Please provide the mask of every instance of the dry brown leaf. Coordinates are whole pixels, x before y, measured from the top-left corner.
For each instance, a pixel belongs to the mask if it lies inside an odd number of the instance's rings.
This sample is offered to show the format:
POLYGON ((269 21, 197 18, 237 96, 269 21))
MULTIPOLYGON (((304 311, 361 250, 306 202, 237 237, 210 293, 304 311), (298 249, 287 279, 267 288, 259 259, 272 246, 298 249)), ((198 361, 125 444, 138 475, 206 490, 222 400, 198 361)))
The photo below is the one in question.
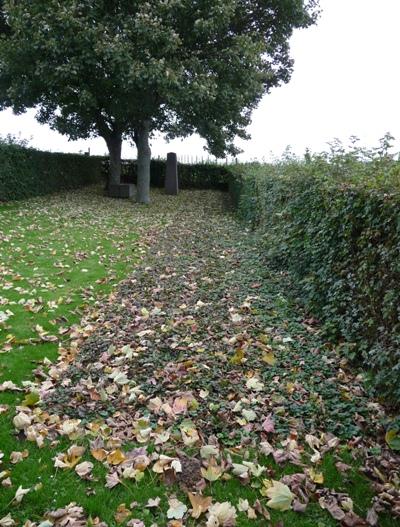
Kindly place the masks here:
POLYGON ((207 512, 212 503, 212 497, 208 497, 197 494, 189 493, 188 496, 193 509, 192 513, 192 517, 198 519, 202 513, 207 512))

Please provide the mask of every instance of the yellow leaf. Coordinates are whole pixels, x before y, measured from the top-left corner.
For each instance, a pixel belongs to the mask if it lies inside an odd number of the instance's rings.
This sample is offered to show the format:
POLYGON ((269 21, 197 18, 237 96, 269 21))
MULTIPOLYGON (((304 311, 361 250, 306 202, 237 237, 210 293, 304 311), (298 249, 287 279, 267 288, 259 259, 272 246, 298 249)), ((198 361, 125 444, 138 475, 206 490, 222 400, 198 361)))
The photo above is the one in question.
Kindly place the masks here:
POLYGON ((315 483, 319 484, 323 484, 324 482, 324 477, 322 472, 317 472, 312 468, 311 468, 307 470, 307 472, 311 480, 315 483))
POLYGON ((288 382, 286 385, 286 391, 290 394, 292 394, 294 392, 295 388, 295 383, 291 382, 288 382))
POLYGON ((244 349, 241 347, 236 350, 235 353, 230 360, 230 363, 236 365, 238 365, 242 363, 244 359, 244 349))
POLYGON ((117 449, 110 453, 107 457, 107 462, 111 465, 118 465, 122 463, 126 460, 126 458, 123 452, 119 449, 117 449))
POLYGON ((39 393, 35 391, 32 391, 26 395, 22 403, 23 406, 32 407, 36 405, 39 402, 40 398, 39 393))
POLYGON ((275 365, 276 361, 273 351, 267 351, 269 352, 264 352, 262 358, 263 362, 264 362, 271 366, 275 365))

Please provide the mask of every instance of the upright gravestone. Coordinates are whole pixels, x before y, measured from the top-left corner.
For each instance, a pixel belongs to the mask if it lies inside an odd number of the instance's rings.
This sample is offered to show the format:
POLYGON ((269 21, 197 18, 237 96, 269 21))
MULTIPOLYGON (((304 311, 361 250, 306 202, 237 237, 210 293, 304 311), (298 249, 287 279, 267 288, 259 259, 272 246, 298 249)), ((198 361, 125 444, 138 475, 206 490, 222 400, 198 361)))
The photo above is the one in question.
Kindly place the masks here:
POLYGON ((166 176, 165 183, 165 190, 167 195, 178 195, 178 176, 177 157, 176 153, 168 153, 167 158, 166 176))

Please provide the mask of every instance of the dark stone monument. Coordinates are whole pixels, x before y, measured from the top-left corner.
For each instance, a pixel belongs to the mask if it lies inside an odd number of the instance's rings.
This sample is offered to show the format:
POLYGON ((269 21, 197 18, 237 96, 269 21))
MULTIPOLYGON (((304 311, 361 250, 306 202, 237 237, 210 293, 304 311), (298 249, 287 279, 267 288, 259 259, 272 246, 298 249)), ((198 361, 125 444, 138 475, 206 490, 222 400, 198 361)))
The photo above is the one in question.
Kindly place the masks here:
POLYGON ((131 184, 113 184, 111 183, 108 188, 108 195, 111 197, 116 198, 120 198, 125 199, 134 197, 135 193, 135 185, 131 184))
POLYGON ((167 195, 178 195, 178 176, 177 157, 176 153, 168 153, 167 158, 166 176, 165 183, 165 190, 167 195))

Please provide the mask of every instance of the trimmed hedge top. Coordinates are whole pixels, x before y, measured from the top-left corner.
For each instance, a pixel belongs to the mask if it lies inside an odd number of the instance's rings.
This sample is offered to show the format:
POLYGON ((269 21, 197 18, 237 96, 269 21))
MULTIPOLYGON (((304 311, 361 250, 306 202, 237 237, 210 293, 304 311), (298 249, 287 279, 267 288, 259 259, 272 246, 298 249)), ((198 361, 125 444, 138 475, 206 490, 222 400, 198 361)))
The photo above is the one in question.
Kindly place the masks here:
POLYGON ((97 183, 102 179, 102 158, 75 154, 53 153, 40 151, 9 142, 0 142, 0 201, 16 200, 34 196, 47 194, 58 191, 72 189, 82 186, 97 183))

